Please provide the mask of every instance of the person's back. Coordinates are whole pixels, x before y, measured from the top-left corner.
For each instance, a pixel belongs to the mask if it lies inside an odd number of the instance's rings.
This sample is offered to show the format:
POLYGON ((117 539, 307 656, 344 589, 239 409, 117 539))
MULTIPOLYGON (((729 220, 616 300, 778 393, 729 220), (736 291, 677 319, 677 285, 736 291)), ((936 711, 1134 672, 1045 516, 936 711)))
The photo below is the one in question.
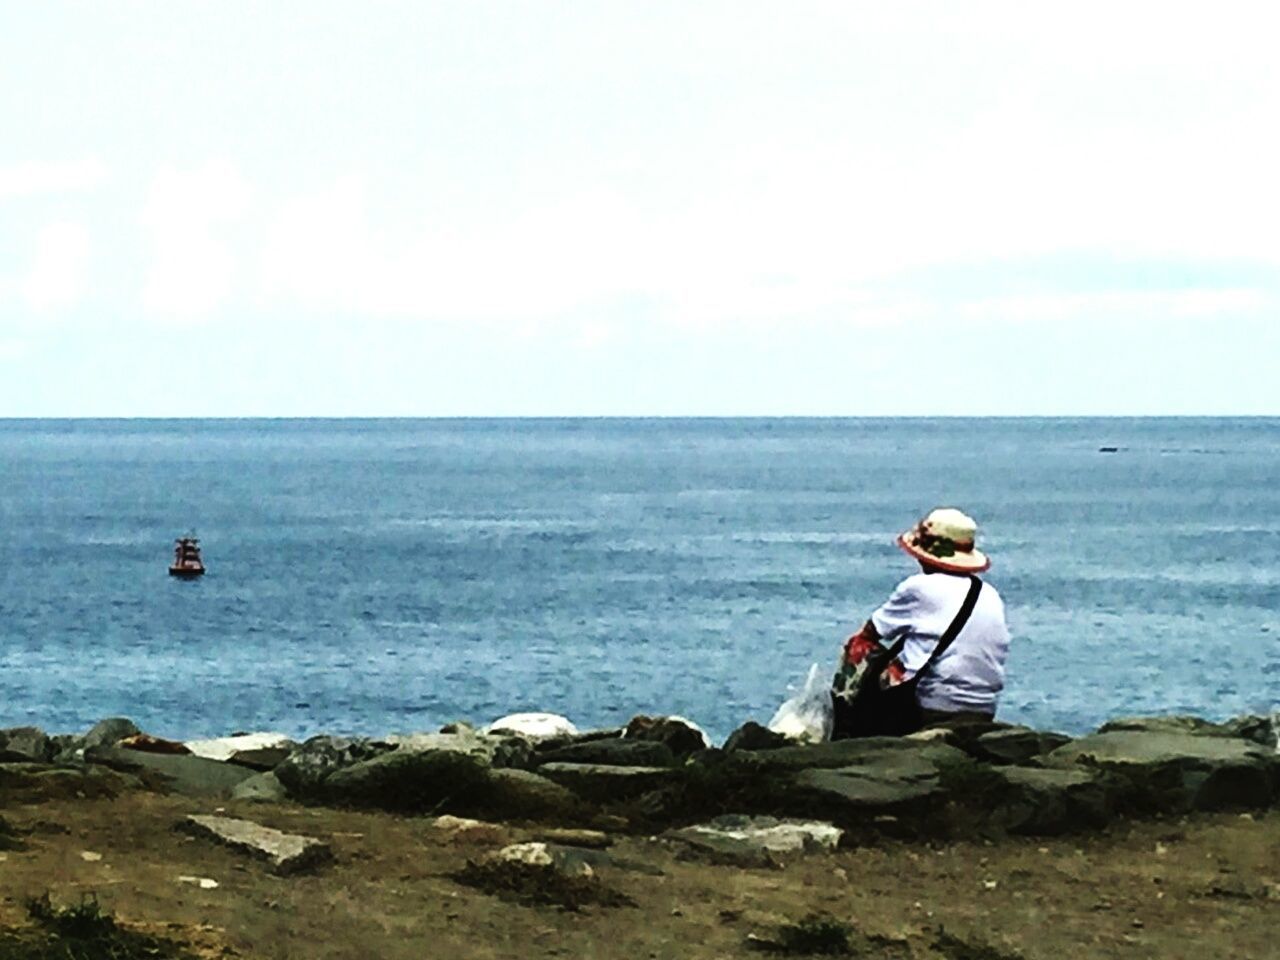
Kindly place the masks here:
POLYGON ((898 538, 898 545, 921 564, 921 572, 905 578, 846 645, 843 662, 833 685, 836 737, 859 736, 894 730, 900 732, 924 724, 961 720, 992 720, 1003 685, 1009 638, 1003 602, 995 588, 976 577, 991 566, 989 559, 975 547, 976 523, 958 510, 940 507, 898 538), (910 715, 892 717, 876 712, 890 708, 875 692, 905 685, 913 700, 910 715))
MULTIPOLYGON (((984 582, 969 618, 949 647, 931 664, 918 682, 917 695, 921 709, 932 712, 994 715, 999 694, 1003 688, 1009 638, 1003 602, 994 586, 984 582)), ((898 659, 908 680, 929 661, 941 637, 963 603, 970 584, 970 577, 937 571, 916 573, 900 583, 891 596, 870 618, 882 642, 889 645, 905 635, 905 642, 898 659)))

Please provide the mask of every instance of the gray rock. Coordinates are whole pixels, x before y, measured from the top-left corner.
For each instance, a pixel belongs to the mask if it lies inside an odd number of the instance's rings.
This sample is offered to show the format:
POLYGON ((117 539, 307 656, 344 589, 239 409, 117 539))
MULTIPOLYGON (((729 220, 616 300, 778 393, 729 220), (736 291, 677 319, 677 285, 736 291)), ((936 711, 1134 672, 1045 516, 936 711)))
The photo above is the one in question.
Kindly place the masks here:
POLYGON ((509 845, 489 855, 485 861, 491 863, 515 863, 543 868, 566 877, 589 877, 593 875, 592 867, 582 858, 567 855, 565 851, 550 844, 535 841, 509 845))
POLYGON ((623 733, 623 728, 605 728, 578 732, 571 735, 565 735, 540 739, 533 743, 535 764, 543 754, 571 745, 602 740, 619 739, 623 733))
POLYGON ((625 729, 623 736, 629 740, 653 742, 665 745, 675 757, 682 758, 712 746, 704 732, 695 724, 679 716, 652 716, 640 715, 631 719, 625 729))
POLYGON ((1280 712, 1269 716, 1247 715, 1235 718, 1222 724, 1223 731, 1228 735, 1246 739, 1280 753, 1280 712))
POLYGON ((42 763, 51 760, 55 751, 54 745, 46 734, 38 728, 29 726, 0 730, 0 762, 29 762, 42 763))
POLYGON ((129 718, 115 717, 101 720, 86 733, 81 740, 80 747, 86 749, 102 746, 113 746, 120 740, 143 733, 129 718))
POLYGON ((772 866, 781 857, 819 851, 835 850, 844 832, 832 824, 820 821, 792 820, 763 816, 728 815, 715 818, 708 822, 666 832, 663 836, 681 843, 716 860, 747 866, 772 866))
POLYGON ((1219 725, 1193 715, 1162 715, 1160 716, 1115 718, 1103 724, 1099 729, 1098 733, 1127 732, 1139 732, 1214 735, 1224 735, 1219 725))
POLYGON ((1223 723, 1214 723, 1191 715, 1169 715, 1165 716, 1119 718, 1108 722, 1098 729, 1100 733, 1131 731, 1170 733, 1182 733, 1243 739, 1275 749, 1280 749, 1277 739, 1280 734, 1280 727, 1275 716, 1247 715, 1234 718, 1223 723))
POLYGON ((533 749, 532 742, 521 736, 506 734, 486 735, 456 724, 454 732, 404 734, 387 736, 385 741, 403 752, 448 752, 468 755, 488 766, 503 768, 508 767, 522 768, 527 766, 533 749))
POLYGON ((489 768, 482 756, 458 750, 398 749, 332 772, 322 784, 322 797, 326 802, 356 807, 405 812, 421 812, 438 809, 449 810, 465 809, 483 801, 489 781, 489 768))
POLYGON ((286 875, 313 869, 334 860, 332 851, 328 844, 314 838, 289 834, 245 820, 216 816, 191 815, 179 824, 181 829, 194 835, 208 838, 267 862, 275 874, 286 875))
POLYGON ((280 746, 278 747, 265 747, 235 752, 228 758, 227 762, 259 771, 269 771, 274 769, 286 760, 294 752, 292 747, 280 746))
POLYGON ((116 770, 159 779, 165 789, 184 796, 197 797, 228 797, 237 785, 255 774, 250 769, 190 755, 157 754, 105 746, 85 750, 85 758, 90 763, 106 766, 116 770))
POLYGON ((50 736, 51 759, 56 763, 64 764, 80 762, 83 757, 83 739, 80 735, 64 734, 50 736))
POLYGON ((741 750, 769 750, 788 746, 792 743, 788 738, 753 721, 748 721, 729 735, 723 746, 725 753, 741 750))
POLYGON ((796 775, 794 782, 797 788, 817 800, 822 810, 829 810, 840 820, 860 819, 868 813, 896 810, 939 797, 945 792, 938 766, 922 756, 905 752, 898 754, 888 754, 853 766, 804 770, 796 775))
POLYGON ((601 739, 573 744, 539 754, 538 760, 541 764, 552 763, 564 763, 640 767, 670 767, 676 765, 676 759, 670 748, 663 743, 629 739, 601 739))
POLYGON ((1124 786, 1122 803, 1140 810, 1178 811, 1267 806, 1276 796, 1280 781, 1280 758, 1264 747, 1243 739, 1192 732, 1169 732, 1134 730, 1114 730, 1081 738, 1055 750, 1042 760, 1043 765, 1058 768, 1083 766, 1101 769, 1115 775, 1124 786))
POLYGON ((323 736, 311 737, 293 751, 286 760, 274 768, 274 772, 292 798, 302 800, 317 800, 322 798, 325 780, 335 771, 387 753, 395 748, 389 743, 363 738, 323 736))
POLYGON ((671 784, 679 778, 679 771, 668 767, 634 767, 558 762, 552 762, 539 767, 539 773, 589 799, 606 803, 633 797, 650 790, 671 784))
POLYGON ((1053 835, 1103 827, 1111 818, 1109 795, 1095 772, 1082 769, 1050 769, 1027 767, 1005 766, 989 770, 994 800, 982 817, 986 823, 1010 833, 1037 835, 1053 835))
POLYGON ((574 817, 582 808, 581 800, 572 790, 540 774, 518 769, 493 769, 489 773, 484 791, 483 808, 494 815, 511 819, 545 819, 562 820, 574 817))
POLYGON ((1023 764, 1036 757, 1044 755, 1070 742, 1071 738, 1062 734, 1038 731, 1024 727, 1010 727, 982 734, 969 744, 969 752, 978 759, 997 764, 1023 764))
POLYGON ((972 759, 963 751, 946 743, 895 737, 875 737, 785 747, 777 749, 752 751, 740 750, 727 755, 724 762, 729 768, 756 775, 775 774, 809 769, 838 768, 870 763, 877 764, 887 762, 895 757, 915 757, 927 763, 933 768, 964 767, 972 764, 972 759))
POLYGON ((231 790, 231 799, 261 802, 279 803, 287 800, 288 794, 283 785, 272 772, 268 771, 253 775, 242 781, 231 790))

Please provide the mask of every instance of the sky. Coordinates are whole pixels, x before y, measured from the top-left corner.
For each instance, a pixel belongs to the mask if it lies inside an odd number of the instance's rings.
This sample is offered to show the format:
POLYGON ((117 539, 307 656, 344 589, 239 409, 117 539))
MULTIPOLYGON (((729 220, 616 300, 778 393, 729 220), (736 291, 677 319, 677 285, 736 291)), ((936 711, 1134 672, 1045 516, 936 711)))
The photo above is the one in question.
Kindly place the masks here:
POLYGON ((1280 71, 1274 66, 1280 7, 1268 3, 724 2, 533 1, 32 3, 0 0, 0 416, 1280 415, 1280 71))

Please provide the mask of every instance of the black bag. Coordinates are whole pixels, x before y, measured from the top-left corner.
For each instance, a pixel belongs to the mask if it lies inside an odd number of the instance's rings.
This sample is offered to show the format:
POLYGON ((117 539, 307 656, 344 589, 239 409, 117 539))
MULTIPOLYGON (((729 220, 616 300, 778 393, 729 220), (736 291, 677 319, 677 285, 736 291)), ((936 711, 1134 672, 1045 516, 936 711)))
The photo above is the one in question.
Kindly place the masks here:
POLYGON ((917 688, 920 678, 951 644, 963 629, 974 609, 982 584, 978 577, 970 576, 970 587, 958 613, 939 640, 928 660, 911 678, 897 685, 886 687, 881 686, 881 677, 891 662, 899 656, 906 641, 905 634, 888 649, 882 647, 868 655, 865 666, 852 697, 833 696, 833 740, 873 736, 900 736, 920 729, 923 722, 917 695, 917 688))

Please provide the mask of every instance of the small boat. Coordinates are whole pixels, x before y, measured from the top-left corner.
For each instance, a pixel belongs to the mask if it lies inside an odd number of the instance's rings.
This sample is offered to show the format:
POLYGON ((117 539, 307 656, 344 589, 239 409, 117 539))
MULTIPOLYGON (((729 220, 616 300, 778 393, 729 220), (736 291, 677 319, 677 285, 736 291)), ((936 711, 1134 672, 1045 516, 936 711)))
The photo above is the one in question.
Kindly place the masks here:
POLYGON ((199 542, 195 537, 184 537, 176 540, 174 563, 169 567, 169 575, 188 579, 200 576, 206 572, 200 555, 199 542))

